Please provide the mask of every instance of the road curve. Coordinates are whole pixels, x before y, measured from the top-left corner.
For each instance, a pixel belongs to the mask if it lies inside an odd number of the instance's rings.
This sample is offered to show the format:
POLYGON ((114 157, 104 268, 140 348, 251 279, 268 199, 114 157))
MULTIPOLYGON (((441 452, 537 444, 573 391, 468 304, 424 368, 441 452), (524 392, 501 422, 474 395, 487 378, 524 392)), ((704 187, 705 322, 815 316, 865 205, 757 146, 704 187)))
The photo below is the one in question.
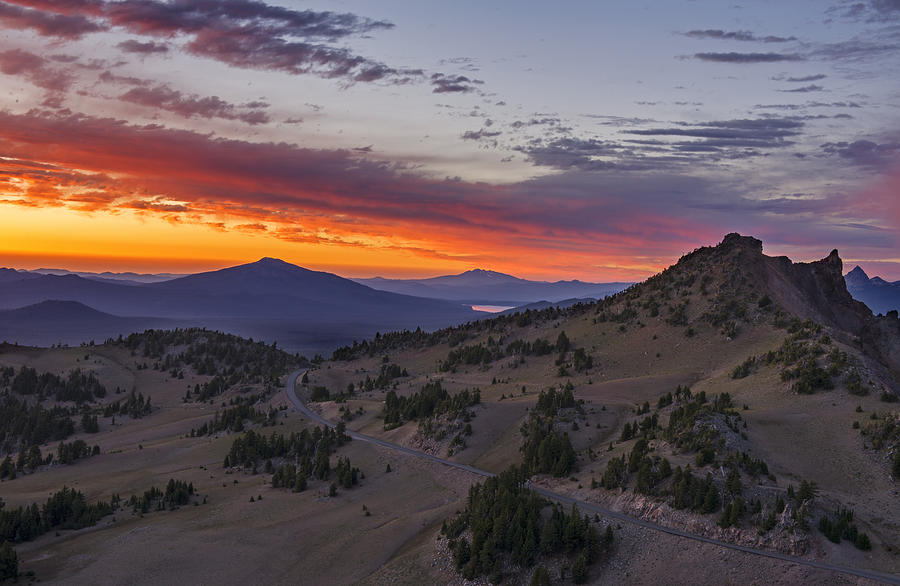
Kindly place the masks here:
MULTIPOLYGON (((730 543, 668 527, 608 509, 597 504, 583 501, 533 485, 528 485, 531 489, 548 499, 567 505, 575 504, 579 509, 625 523, 679 537, 759 556, 828 571, 865 578, 893 585, 900 586, 900 577, 869 570, 840 566, 779 553, 730 543)), ((451 461, 417 450, 389 442, 353 431, 347 430, 346 434, 355 440, 369 443, 485 477, 492 477, 496 474, 475 467, 451 461)), ((296 381, 306 370, 299 370, 288 375, 285 390, 287 397, 300 413, 319 424, 332 428, 336 427, 335 423, 310 410, 299 398, 296 393, 296 381)))

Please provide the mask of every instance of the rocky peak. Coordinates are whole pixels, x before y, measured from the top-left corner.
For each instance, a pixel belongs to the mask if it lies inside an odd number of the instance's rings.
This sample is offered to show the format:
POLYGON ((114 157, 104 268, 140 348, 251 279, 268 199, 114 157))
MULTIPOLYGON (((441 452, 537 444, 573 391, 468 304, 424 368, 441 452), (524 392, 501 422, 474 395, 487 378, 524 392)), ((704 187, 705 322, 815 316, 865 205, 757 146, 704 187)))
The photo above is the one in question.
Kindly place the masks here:
POLYGON ((743 236, 737 233, 729 233, 724 237, 723 241, 719 244, 719 248, 726 249, 730 249, 741 248, 756 252, 761 254, 763 249, 763 244, 761 240, 748 236, 743 236))

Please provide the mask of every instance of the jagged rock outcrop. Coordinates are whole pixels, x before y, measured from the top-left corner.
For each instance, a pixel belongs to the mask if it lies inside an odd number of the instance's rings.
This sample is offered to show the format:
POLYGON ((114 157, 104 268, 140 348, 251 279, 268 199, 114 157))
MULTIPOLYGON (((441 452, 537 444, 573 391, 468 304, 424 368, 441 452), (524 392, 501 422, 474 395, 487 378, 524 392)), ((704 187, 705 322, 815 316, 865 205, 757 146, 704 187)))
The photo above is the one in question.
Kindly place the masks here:
POLYGON ((761 240, 736 234, 728 234, 715 249, 720 255, 726 255, 727 260, 735 263, 769 294, 777 305, 786 311, 801 318, 809 318, 831 329, 844 334, 845 342, 854 343, 868 355, 889 369, 895 380, 900 380, 900 321, 894 311, 885 316, 877 316, 863 303, 854 299, 849 292, 843 274, 843 263, 836 249, 821 260, 807 263, 799 262, 795 263, 786 257, 769 257, 763 254, 761 240))

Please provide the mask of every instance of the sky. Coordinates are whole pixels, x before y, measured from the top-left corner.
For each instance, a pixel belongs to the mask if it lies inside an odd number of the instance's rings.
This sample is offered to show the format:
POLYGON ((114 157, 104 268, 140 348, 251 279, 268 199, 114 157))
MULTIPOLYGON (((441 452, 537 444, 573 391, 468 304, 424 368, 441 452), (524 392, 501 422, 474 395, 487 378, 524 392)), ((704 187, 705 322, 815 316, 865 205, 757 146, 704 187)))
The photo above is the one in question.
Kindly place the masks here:
POLYGON ((900 0, 742 2, 699 1, 633 2, 494 0, 490 2, 198 0, 0 0, 0 266, 104 271, 187 272, 216 269, 268 256, 347 276, 424 277, 483 267, 533 279, 639 280, 669 266, 683 254, 735 231, 763 239, 765 253, 812 261, 838 248, 848 270, 858 263, 871 275, 900 278, 900 0))

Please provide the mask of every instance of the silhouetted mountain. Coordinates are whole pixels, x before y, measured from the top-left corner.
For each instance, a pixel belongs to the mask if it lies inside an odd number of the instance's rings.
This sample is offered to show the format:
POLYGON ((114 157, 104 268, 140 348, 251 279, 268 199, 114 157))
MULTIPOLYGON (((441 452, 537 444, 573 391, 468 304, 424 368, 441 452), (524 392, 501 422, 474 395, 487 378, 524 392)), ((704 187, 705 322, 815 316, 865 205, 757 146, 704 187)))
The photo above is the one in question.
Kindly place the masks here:
POLYGON ((36 278, 40 276, 26 271, 21 271, 9 268, 0 268, 0 284, 36 278))
POLYGON ((877 277, 869 278, 861 267, 857 266, 845 276, 847 288, 854 298, 866 304, 873 312, 885 314, 892 310, 900 310, 900 281, 894 282, 889 282, 877 277))
POLYGON ((161 282, 184 276, 184 274, 161 273, 155 274, 145 273, 123 272, 119 273, 106 271, 101 273, 82 271, 73 271, 65 269, 42 268, 31 271, 33 273, 62 276, 71 274, 90 279, 123 283, 129 284, 161 282))
POLYGON ((39 345, 62 344, 75 345, 92 340, 99 342, 109 338, 151 328, 174 327, 181 324, 159 318, 121 317, 101 312, 78 302, 70 301, 49 300, 17 309, 0 311, 0 340, 27 345, 39 345))
POLYGON ((283 344, 285 333, 295 342, 294 346, 309 349, 306 339, 328 339, 339 334, 338 344, 389 329, 421 327, 426 330, 475 319, 479 314, 459 303, 420 298, 376 290, 329 273, 311 271, 279 260, 266 258, 257 262, 156 283, 126 284, 84 278, 74 275, 47 275, 4 283, 0 287, 0 309, 12 309, 50 300, 75 301, 116 316, 147 316, 175 320, 179 323, 215 327, 244 335, 249 333, 263 339, 279 339, 283 344))
POLYGON ((474 304, 515 306, 542 301, 554 302, 574 298, 602 298, 625 289, 631 283, 589 283, 576 280, 551 282, 528 280, 497 272, 479 269, 474 269, 455 275, 442 276, 425 279, 387 279, 379 277, 368 279, 355 279, 355 281, 377 289, 416 296, 459 301, 474 304))

